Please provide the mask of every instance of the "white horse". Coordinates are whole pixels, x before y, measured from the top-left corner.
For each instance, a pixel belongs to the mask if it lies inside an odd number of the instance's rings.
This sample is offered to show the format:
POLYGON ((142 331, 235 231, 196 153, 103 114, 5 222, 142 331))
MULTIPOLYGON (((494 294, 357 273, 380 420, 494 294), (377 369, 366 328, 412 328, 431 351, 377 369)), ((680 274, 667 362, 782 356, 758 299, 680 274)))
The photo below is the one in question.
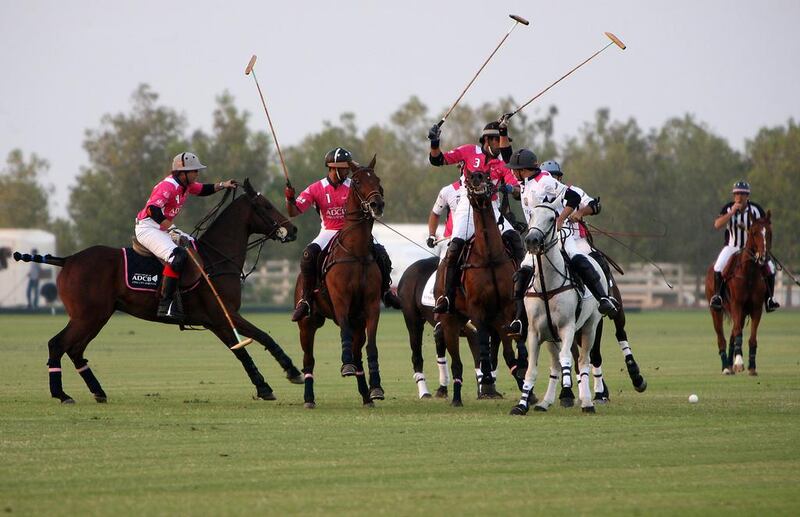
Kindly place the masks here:
MULTIPOLYGON (((577 332, 579 336, 579 395, 582 411, 591 413, 595 411, 589 385, 589 375, 591 367, 589 354, 595 340, 596 328, 602 317, 598 310, 598 301, 585 289, 578 293, 561 252, 559 233, 556 228, 556 220, 561 204, 543 203, 533 208, 528 235, 525 241, 529 254, 525 261, 534 257, 536 262, 533 283, 526 293, 525 302, 528 320, 527 344, 529 363, 520 401, 511 411, 511 415, 523 415, 527 413, 530 403, 537 403, 534 386, 538 373, 538 357, 542 342, 548 341, 551 354, 550 380, 544 399, 534 406, 534 410, 545 411, 555 402, 556 384, 560 373, 564 389, 572 386, 571 372, 572 364, 571 347, 577 332), (580 304, 580 313, 575 316, 580 304)), ((594 261, 590 260, 601 278, 605 278, 602 271, 594 261)))

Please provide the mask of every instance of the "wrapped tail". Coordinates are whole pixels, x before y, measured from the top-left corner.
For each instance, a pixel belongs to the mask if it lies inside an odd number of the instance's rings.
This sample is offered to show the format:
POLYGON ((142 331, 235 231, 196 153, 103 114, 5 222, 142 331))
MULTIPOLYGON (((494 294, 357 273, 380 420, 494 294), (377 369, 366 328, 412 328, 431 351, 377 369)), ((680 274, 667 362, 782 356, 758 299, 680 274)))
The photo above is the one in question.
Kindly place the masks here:
POLYGON ((27 254, 22 254, 18 252, 14 252, 13 257, 15 261, 32 262, 42 263, 62 267, 64 266, 67 258, 57 257, 47 254, 43 256, 38 254, 34 255, 27 254))

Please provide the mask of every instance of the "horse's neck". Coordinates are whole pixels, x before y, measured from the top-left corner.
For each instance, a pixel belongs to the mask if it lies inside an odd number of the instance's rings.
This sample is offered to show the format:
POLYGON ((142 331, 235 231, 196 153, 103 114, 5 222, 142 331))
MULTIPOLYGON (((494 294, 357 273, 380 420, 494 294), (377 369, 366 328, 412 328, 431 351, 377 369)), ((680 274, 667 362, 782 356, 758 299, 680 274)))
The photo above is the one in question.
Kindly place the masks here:
POLYGON ((229 205, 217 218, 198 240, 199 245, 205 253, 213 257, 220 255, 231 260, 233 264, 241 269, 244 263, 249 235, 246 223, 245 205, 241 203, 229 205))
POLYGON ((473 211, 473 217, 475 232, 475 237, 471 253, 475 253, 490 260, 499 260, 505 254, 505 250, 500 232, 495 220, 493 206, 490 202, 489 207, 479 208, 472 205, 473 211))
POLYGON ((345 227, 340 232, 339 242, 354 256, 359 257, 367 257, 371 252, 372 229, 374 221, 366 218, 362 212, 360 203, 352 187, 348 197, 346 207, 346 213, 353 217, 359 217, 359 219, 348 219, 345 227))
POLYGON ((537 291, 541 291, 545 289, 550 290, 560 287, 564 282, 566 277, 568 276, 565 262, 559 246, 556 244, 551 247, 542 257, 540 262, 534 255, 536 262, 535 266, 536 270, 534 285, 537 291), (544 287, 541 281, 542 277, 544 278, 544 287))

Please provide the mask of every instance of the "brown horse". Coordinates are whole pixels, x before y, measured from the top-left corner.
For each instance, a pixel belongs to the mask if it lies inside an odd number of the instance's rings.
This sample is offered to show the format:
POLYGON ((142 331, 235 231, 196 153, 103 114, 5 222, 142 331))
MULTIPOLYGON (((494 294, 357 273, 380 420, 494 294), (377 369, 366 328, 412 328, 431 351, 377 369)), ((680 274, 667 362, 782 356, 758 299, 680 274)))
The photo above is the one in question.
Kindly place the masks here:
MULTIPOLYGON (((466 191, 472 208, 475 233, 467 261, 463 266, 462 289, 457 290, 454 313, 439 314, 443 330, 444 340, 452 360, 453 394, 451 405, 458 407, 463 405, 461 391, 463 380, 463 367, 459 351, 459 332, 464 327, 473 327, 477 338, 479 353, 479 396, 490 397, 497 395, 494 383, 492 356, 496 358, 498 342, 502 342, 504 350, 512 350, 511 339, 503 328, 514 317, 514 303, 512 299, 513 277, 516 267, 506 250, 494 214, 492 203, 494 188, 488 175, 482 172, 471 172, 466 179, 466 191), (496 348, 492 352, 492 340, 496 348)), ((518 355, 513 374, 519 383, 527 367, 527 354, 522 339, 518 344, 518 355)), ((437 297, 444 295, 444 261, 440 266, 435 293, 437 297)))
MULTIPOLYGON (((74 403, 73 399, 63 391, 61 375, 61 358, 66 352, 97 402, 106 402, 107 396, 83 355, 90 341, 95 338, 114 312, 119 310, 145 320, 171 323, 157 319, 156 315, 159 298, 157 292, 133 290, 126 285, 124 249, 102 246, 94 246, 67 257, 16 255, 14 259, 39 262, 64 267, 56 282, 69 319, 67 326, 48 342, 49 356, 48 362, 51 396, 65 403, 74 403)), ((297 228, 245 180, 244 194, 230 203, 197 241, 197 249, 215 286, 235 325, 241 334, 255 339, 265 347, 281 365, 292 383, 301 383, 302 376, 282 349, 271 337, 238 314, 241 298, 241 277, 250 234, 261 234, 267 239, 277 239, 286 242, 296 239, 297 228)), ((181 294, 186 316, 183 324, 205 327, 210 330, 230 349, 238 340, 207 283, 202 282, 193 289, 181 294)), ((257 397, 266 400, 275 399, 274 393, 245 349, 231 350, 242 364, 257 392, 257 397)), ((186 281, 196 283, 200 275, 194 265, 187 265, 181 287, 186 287, 186 281)))
MULTIPOLYGON (((767 288, 762 271, 767 262, 771 240, 771 213, 768 211, 766 216, 753 222, 748 231, 745 247, 731 257, 723 273, 725 284, 722 294, 723 300, 723 311, 710 309, 718 344, 718 349, 722 364, 722 373, 727 375, 744 371, 742 352, 743 330, 747 317, 751 318, 750 327, 748 369, 750 375, 756 375, 757 332, 761 317, 767 288), (723 315, 731 316, 732 324, 728 353, 726 354, 723 330, 723 315)), ((705 286, 706 297, 709 302, 714 293, 714 274, 713 265, 707 271, 705 286)))
MULTIPOLYGON (((367 167, 361 167, 351 164, 351 185, 345 207, 346 226, 334 237, 323 260, 320 287, 314 294, 311 315, 298 321, 303 356, 303 370, 305 382, 304 400, 306 409, 316 407, 313 382, 315 333, 327 319, 332 319, 340 328, 341 344, 342 376, 356 376, 358 389, 364 405, 372 406, 375 400, 384 400, 384 391, 381 386, 376 339, 381 297, 381 273, 376 261, 372 243, 372 230, 374 219, 383 216, 384 204, 383 192, 379 178, 374 171, 376 160, 375 155, 367 167), (362 355, 362 348, 365 342, 369 372, 369 387, 365 378, 362 355)), ((299 275, 296 283, 295 304, 302 295, 302 275, 299 275)))

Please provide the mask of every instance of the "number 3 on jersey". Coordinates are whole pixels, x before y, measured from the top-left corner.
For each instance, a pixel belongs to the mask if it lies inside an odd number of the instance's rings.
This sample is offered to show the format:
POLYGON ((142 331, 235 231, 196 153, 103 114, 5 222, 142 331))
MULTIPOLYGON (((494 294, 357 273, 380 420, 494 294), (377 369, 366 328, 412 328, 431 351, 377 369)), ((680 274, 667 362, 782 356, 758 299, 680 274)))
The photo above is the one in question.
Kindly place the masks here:
POLYGON ((479 167, 480 169, 481 161, 479 157, 475 157, 474 160, 474 168, 478 169, 479 167))

